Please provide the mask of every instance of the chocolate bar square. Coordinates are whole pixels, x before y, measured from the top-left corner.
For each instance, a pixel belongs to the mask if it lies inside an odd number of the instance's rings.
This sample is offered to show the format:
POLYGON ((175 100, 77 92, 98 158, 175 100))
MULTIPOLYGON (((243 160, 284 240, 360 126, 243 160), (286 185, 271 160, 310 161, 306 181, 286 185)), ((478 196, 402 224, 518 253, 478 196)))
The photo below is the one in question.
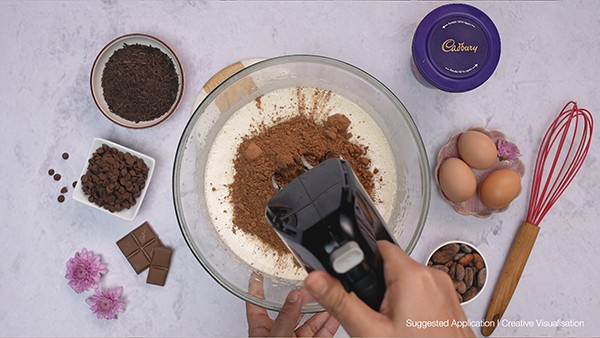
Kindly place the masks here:
POLYGON ((125 236, 125 237, 118 241, 117 244, 121 250, 123 254, 127 257, 134 253, 134 252, 139 250, 140 247, 132 236, 125 236))
POLYGON ((162 243, 159 240, 155 239, 143 246, 143 251, 148 254, 148 258, 150 261, 152 260, 153 250, 158 247, 162 247, 162 243))
POLYGON ((172 250, 168 248, 164 247, 156 247, 153 252, 152 260, 150 265, 150 269, 147 278, 147 283, 161 286, 165 285, 166 280, 169 269, 172 252, 172 250))
POLYGON ((116 243, 137 274, 139 274, 149 267, 152 259, 152 254, 153 250, 163 246, 163 244, 150 226, 148 222, 144 222, 143 224, 126 235, 116 243))
POLYGON ((150 264, 150 260, 142 250, 138 250, 133 254, 127 258, 129 262, 138 275, 139 274, 145 270, 150 264))
POLYGON ((154 231, 152 230, 147 222, 146 222, 140 226, 132 231, 133 236, 138 242, 140 246, 143 246, 157 237, 154 231))
POLYGON ((150 268, 147 279, 146 283, 161 286, 165 285, 168 272, 166 269, 150 268))

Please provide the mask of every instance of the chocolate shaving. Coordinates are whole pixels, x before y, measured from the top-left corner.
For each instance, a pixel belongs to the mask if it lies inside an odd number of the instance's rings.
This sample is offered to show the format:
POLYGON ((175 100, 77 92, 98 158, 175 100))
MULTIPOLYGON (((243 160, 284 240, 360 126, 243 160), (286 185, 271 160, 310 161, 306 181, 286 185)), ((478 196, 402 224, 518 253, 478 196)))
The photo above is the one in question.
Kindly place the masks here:
POLYGON ((123 48, 115 51, 106 64, 101 79, 103 94, 111 112, 127 120, 135 122, 150 121, 160 117, 169 111, 175 102, 179 88, 179 80, 173 62, 170 57, 157 48, 138 44, 132 45, 124 44, 123 48))

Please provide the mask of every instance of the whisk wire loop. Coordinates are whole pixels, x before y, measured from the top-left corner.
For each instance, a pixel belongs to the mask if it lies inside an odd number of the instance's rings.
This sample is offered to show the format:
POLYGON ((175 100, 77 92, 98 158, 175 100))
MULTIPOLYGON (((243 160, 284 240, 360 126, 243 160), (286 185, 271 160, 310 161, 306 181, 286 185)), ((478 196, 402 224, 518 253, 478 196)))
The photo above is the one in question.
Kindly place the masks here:
POLYGON ((574 178, 580 169, 589 150, 593 128, 593 119, 591 114, 588 110, 579 108, 575 102, 569 101, 559 115, 553 122, 544 135, 535 164, 529 205, 526 219, 530 224, 538 225, 574 178))

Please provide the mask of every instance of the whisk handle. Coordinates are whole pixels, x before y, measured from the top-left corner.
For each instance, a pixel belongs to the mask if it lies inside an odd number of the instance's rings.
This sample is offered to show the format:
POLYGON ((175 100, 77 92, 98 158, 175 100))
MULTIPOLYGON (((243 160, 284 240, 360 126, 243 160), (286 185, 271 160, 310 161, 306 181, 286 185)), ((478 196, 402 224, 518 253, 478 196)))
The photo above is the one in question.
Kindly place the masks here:
POLYGON ((512 297, 531 252, 539 231, 539 227, 524 221, 519 229, 511 247, 492 295, 492 297, 485 316, 485 321, 494 321, 495 325, 482 326, 482 333, 485 337, 491 335, 496 327, 500 324, 500 320, 504 313, 512 297))

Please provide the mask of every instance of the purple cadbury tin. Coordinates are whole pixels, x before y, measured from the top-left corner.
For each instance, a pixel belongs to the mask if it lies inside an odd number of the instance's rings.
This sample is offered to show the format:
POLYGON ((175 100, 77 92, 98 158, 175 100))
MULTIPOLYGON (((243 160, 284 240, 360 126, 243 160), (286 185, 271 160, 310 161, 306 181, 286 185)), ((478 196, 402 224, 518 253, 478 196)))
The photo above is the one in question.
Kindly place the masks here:
POLYGON ((437 8, 428 14, 421 22, 415 32, 412 45, 412 61, 415 75, 419 81, 447 92, 465 92, 473 89, 484 83, 493 73, 500 59, 501 47, 500 37, 497 28, 489 17, 480 10, 472 6, 463 4, 449 4, 437 8))

